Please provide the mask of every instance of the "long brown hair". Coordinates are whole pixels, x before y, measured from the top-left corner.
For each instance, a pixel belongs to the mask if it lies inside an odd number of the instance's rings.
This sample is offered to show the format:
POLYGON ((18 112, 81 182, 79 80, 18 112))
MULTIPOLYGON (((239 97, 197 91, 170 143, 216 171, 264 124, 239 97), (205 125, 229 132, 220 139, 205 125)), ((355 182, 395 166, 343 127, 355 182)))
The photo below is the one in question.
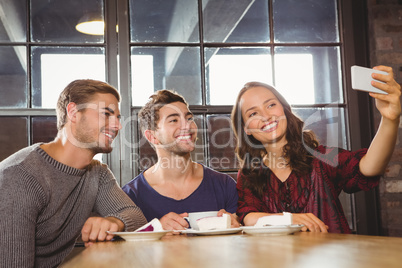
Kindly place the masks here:
POLYGON ((252 190, 255 194, 261 198, 266 187, 268 178, 260 176, 263 158, 266 153, 265 148, 261 142, 256 139, 251 135, 247 135, 244 130, 245 123, 242 117, 240 102, 241 98, 245 92, 254 87, 262 87, 272 92, 276 97, 283 107, 287 122, 286 138, 287 143, 283 148, 283 157, 287 159, 293 171, 300 175, 311 172, 311 162, 313 157, 307 150, 305 145, 313 149, 317 148, 319 144, 314 133, 309 130, 303 130, 304 122, 292 112, 291 107, 284 97, 273 87, 267 84, 259 82, 249 82, 240 90, 231 114, 232 127, 237 141, 236 152, 241 168, 243 174, 250 178, 244 181, 245 186, 252 190))

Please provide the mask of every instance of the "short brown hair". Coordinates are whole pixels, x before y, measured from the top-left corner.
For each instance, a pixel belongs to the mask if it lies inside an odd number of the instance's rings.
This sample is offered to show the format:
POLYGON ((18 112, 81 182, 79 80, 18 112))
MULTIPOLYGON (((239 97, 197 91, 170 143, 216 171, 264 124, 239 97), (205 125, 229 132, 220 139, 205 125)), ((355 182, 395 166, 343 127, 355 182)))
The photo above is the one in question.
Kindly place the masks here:
POLYGON ((113 94, 120 103, 120 97, 119 93, 117 89, 105 82, 89 79, 81 79, 79 80, 75 80, 68 84, 65 88, 61 93, 58 100, 56 109, 57 115, 57 129, 60 130, 63 128, 67 121, 67 113, 66 109, 68 104, 72 102, 78 105, 83 104, 90 101, 93 96, 98 93, 105 94, 113 94))
POLYGON ((159 119, 159 110, 164 106, 171 103, 175 102, 179 102, 184 103, 188 108, 188 104, 185 100, 184 97, 177 93, 171 90, 160 90, 155 92, 155 94, 151 95, 149 100, 142 109, 138 112, 138 119, 141 130, 143 132, 146 130, 156 130, 159 119))

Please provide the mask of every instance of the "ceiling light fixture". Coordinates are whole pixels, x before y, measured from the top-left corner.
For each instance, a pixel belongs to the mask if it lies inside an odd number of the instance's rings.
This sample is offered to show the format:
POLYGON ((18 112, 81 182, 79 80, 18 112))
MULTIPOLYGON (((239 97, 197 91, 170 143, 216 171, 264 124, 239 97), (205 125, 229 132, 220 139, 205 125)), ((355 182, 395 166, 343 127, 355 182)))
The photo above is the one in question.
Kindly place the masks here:
POLYGON ((82 33, 90 35, 104 35, 105 24, 101 15, 99 14, 91 13, 87 13, 89 14, 86 14, 81 18, 76 26, 76 30, 82 33))

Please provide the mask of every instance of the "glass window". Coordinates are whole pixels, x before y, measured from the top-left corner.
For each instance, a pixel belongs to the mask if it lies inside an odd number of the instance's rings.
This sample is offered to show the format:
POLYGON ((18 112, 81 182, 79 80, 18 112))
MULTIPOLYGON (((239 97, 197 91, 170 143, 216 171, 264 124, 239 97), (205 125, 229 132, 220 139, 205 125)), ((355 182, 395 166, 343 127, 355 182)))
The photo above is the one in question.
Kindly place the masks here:
POLYGON ((103 6, 103 0, 68 1, 53 1, 31 0, 31 40, 34 42, 46 42, 69 43, 73 43, 77 42, 82 43, 87 43, 92 42, 101 43, 104 41, 103 6), (91 22, 100 25, 101 30, 93 34, 84 33, 79 31, 76 27, 78 24, 85 22, 91 22))
POLYGON ((26 48, 23 46, 0 46, 0 94, 0 107, 5 108, 27 108, 27 69, 26 48))
POLYGON ((230 128, 230 112, 238 92, 248 81, 259 81, 274 85, 292 105, 298 105, 297 111, 306 122, 306 126, 314 130, 323 144, 347 148, 344 102, 342 82, 341 53, 339 41, 337 1, 328 0, 284 1, 253 0, 236 1, 230 0, 200 0, 199 14, 202 25, 192 22, 198 17, 196 1, 176 1, 176 5, 169 1, 130 0, 130 12, 132 99, 133 112, 138 110, 155 90, 164 89, 174 89, 185 97, 192 107, 205 109, 206 123, 205 139, 208 146, 200 149, 207 158, 209 166, 226 172, 238 168, 234 151, 235 147, 233 134, 230 128), (182 22, 186 22, 195 36, 202 32, 201 38, 188 39, 189 32, 182 22), (163 47, 162 42, 176 42, 181 43, 163 47), (136 46, 135 42, 142 42, 141 46, 136 46), (326 108, 321 106, 326 104, 332 104, 326 108), (186 37, 174 39, 173 36, 186 37), (149 47, 143 44, 148 41, 149 47), (200 58, 203 64, 199 66, 200 58), (227 164, 221 163, 227 159, 227 164))
POLYGON ((353 230, 354 228, 353 224, 354 220, 354 213, 352 207, 353 209, 354 205, 352 200, 354 199, 353 195, 349 194, 346 193, 342 191, 339 196, 339 199, 342 205, 343 210, 346 217, 347 218, 350 229, 353 230))
POLYGON ((130 0, 130 24, 131 22, 130 33, 132 42, 186 42, 190 43, 199 41, 198 10, 198 0, 130 0))
POLYGON ((25 147, 28 145, 27 126, 28 121, 26 117, 0 117, 0 125, 2 126, 0 129, 0 142, 1 146, 0 153, 0 162, 6 158, 12 154, 25 147))
POLYGON ((339 103, 343 103, 342 86, 342 78, 339 47, 276 47, 274 56, 275 58, 275 87, 280 91, 290 104, 314 104, 339 103))
POLYGON ((207 104, 214 105, 233 105, 237 96, 237 92, 241 89, 246 82, 253 81, 259 81, 272 84, 272 65, 271 61, 270 48, 205 48, 205 55, 207 99, 207 104))
POLYGON ((348 149, 348 144, 345 125, 345 113, 344 108, 330 108, 296 108, 292 109, 294 113, 300 117, 304 122, 304 129, 308 129, 313 130, 315 134, 316 134, 320 144, 347 149, 348 149))
POLYGON ((221 114, 217 115, 211 115, 207 116, 207 128, 209 152, 210 155, 209 160, 209 166, 214 169, 221 170, 235 169, 239 167, 238 166, 236 155, 235 156, 236 139, 233 132, 231 128, 231 122, 230 115, 226 114, 221 114))
POLYGON ((32 125, 31 129, 32 135, 32 143, 34 144, 40 142, 49 142, 54 140, 57 134, 57 121, 56 117, 52 116, 53 117, 32 117, 31 119, 32 125))
POLYGON ((205 137, 207 129, 205 127, 205 117, 204 115, 194 114, 194 120, 198 128, 197 139, 195 149, 191 154, 192 160, 199 163, 206 164, 204 159, 205 153, 206 142, 205 137))
POLYGON ((273 29, 275 42, 284 43, 284 42, 293 43, 301 43, 299 42, 310 43, 339 42, 339 35, 337 13, 337 1, 331 0, 273 0, 273 29))
POLYGON ((192 105, 197 105, 202 103, 201 88, 201 78, 200 55, 200 51, 198 47, 132 47, 131 52, 132 88, 132 106, 141 106, 145 104, 149 97, 155 91, 161 89, 169 89, 174 90, 184 96, 187 102, 192 105))
MULTIPOLYGON (((26 0, 9 0, 7 1, 2 1, 0 4, 0 42, 26 42, 26 0)), ((5 58, 1 57, 2 61, 5 58)))
POLYGON ((204 42, 226 42, 230 43, 241 42, 269 42, 268 0, 244 0, 240 1, 226 0, 203 0, 203 18, 204 42))
POLYGON ((78 47, 32 47, 32 84, 33 86, 32 107, 55 108, 59 94, 70 82, 76 79, 93 79, 105 81, 105 61, 104 48, 78 47))

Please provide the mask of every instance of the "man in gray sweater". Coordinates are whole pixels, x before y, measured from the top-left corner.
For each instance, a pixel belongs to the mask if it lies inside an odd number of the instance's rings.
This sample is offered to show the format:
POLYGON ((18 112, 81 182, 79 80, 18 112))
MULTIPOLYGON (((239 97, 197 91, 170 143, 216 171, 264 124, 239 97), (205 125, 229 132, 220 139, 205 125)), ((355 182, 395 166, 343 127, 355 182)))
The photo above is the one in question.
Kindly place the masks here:
POLYGON ((121 128, 119 106, 120 96, 116 89, 106 83, 94 80, 77 80, 70 83, 60 95, 57 106, 58 134, 53 142, 33 145, 17 152, 0 163, 0 267, 53 267, 59 265, 72 249, 77 238, 81 234, 82 240, 88 244, 98 241, 110 240, 114 237, 105 231, 131 231, 145 224, 146 220, 142 212, 120 188, 108 167, 93 158, 96 153, 109 153, 112 149, 111 144, 121 128), (90 217, 92 212, 100 216, 90 217))

